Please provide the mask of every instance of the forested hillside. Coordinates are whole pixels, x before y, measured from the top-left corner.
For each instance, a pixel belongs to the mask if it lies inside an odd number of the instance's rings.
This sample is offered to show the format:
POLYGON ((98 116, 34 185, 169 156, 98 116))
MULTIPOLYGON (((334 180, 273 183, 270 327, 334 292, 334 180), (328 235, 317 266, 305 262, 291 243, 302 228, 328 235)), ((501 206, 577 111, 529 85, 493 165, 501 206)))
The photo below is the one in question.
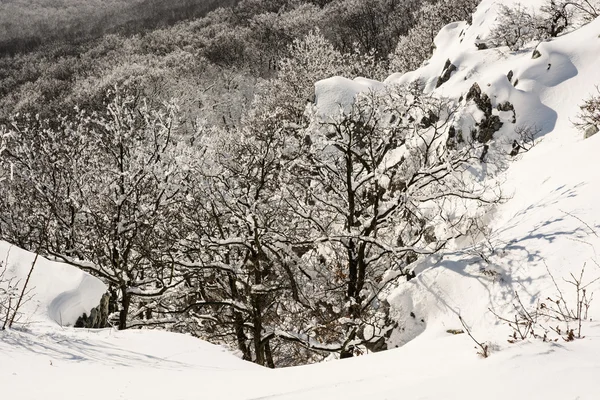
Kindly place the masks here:
POLYGON ((205 16, 209 12, 219 7, 233 6, 236 0, 173 0, 167 1, 151 0, 6 0, 0 4, 0 55, 27 52, 33 50, 41 45, 55 41, 73 43, 80 43, 111 33, 129 34, 171 25, 179 21, 205 16))
MULTIPOLYGON (((220 8, 205 17, 154 30, 129 27, 126 34, 112 33, 93 40, 69 40, 69 30, 42 13, 49 29, 56 29, 56 33, 46 34, 44 24, 35 24, 35 17, 17 25, 25 31, 13 33, 16 41, 34 36, 58 38, 31 52, 21 52, 15 55, 5 54, 0 60, 0 119, 16 112, 47 116, 71 110, 74 105, 90 103, 94 108, 107 89, 117 85, 129 85, 147 97, 160 101, 178 97, 184 108, 196 110, 196 115, 213 123, 238 124, 241 110, 255 94, 259 78, 273 79, 285 60, 307 64, 294 72, 302 75, 299 89, 310 93, 314 81, 330 75, 363 76, 382 79, 388 72, 389 57, 402 36, 427 25, 426 45, 410 52, 403 51, 390 58, 396 71, 398 65, 406 65, 406 69, 423 61, 431 52, 434 32, 452 20, 468 18, 476 2, 443 3, 449 12, 440 13, 437 8, 427 2, 396 0, 313 2, 283 1, 252 1, 246 0, 233 7, 220 8), (304 39, 309 32, 325 40, 306 44, 304 39), (290 53, 293 43, 299 51, 294 56, 290 53), (316 46, 331 46, 331 51, 316 46), (289 56, 305 58, 293 61, 289 56), (323 57, 310 60, 305 57, 323 57)), ((116 3, 115 7, 93 8, 94 12, 117 13, 116 19, 126 17, 129 13, 116 11, 126 3, 116 3)), ((157 19, 165 18, 162 10, 142 7, 157 19)), ((107 21, 98 24, 110 32, 112 18, 107 16, 107 21)), ((13 12, 0 15, 13 21, 20 21, 13 12)), ((82 11, 63 18, 85 18, 86 12, 82 11)), ((174 7, 176 2, 156 2, 174 7)), ((84 23, 85 28, 93 28, 95 23, 84 23)), ((146 15, 135 11, 136 18, 146 15)), ((8 8, 12 3, 2 4, 8 8)))

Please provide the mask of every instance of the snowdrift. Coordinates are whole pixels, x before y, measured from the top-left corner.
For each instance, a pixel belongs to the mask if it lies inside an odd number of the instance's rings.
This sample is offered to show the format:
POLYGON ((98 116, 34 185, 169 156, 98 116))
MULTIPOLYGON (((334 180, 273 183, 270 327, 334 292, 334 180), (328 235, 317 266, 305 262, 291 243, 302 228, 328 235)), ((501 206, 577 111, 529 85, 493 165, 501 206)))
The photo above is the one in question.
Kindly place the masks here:
MULTIPOLYGON (((98 279, 74 267, 61 263, 50 261, 40 256, 36 262, 28 286, 28 294, 22 308, 20 310, 24 317, 20 322, 25 323, 31 321, 57 324, 61 326, 69 326, 74 324, 83 313, 89 314, 90 310, 98 305, 103 294, 107 291, 107 287, 98 279)), ((0 241, 0 260, 6 268, 5 279, 14 278, 14 282, 19 282, 19 289, 24 283, 35 259, 35 254, 23 250, 4 241, 0 241)))
MULTIPOLYGON (((100 280, 74 267, 38 257, 29 282, 26 300, 20 309, 22 316, 14 325, 12 330, 0 331, 0 386, 4 397, 14 399, 79 399, 83 397, 94 398, 165 398, 172 394, 171 384, 186 391, 193 398, 218 398, 213 395, 219 388, 227 386, 236 373, 248 377, 264 368, 238 359, 223 348, 186 335, 157 331, 118 331, 114 329, 79 329, 71 328, 79 316, 97 306, 107 288, 100 280), (198 386, 190 389, 189 384, 198 386), (204 397, 207 392, 213 394, 204 397)), ((23 285, 35 258, 34 254, 2 241, 0 245, 0 260, 5 267, 4 280, 23 285)))

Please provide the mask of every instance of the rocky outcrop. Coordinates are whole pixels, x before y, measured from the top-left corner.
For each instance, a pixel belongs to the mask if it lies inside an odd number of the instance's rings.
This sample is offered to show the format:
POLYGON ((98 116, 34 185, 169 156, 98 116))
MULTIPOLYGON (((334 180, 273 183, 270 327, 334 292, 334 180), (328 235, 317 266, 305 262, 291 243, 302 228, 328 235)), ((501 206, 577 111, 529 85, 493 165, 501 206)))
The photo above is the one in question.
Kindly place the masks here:
POLYGON ((455 127, 451 126, 448 131, 448 138, 446 144, 447 148, 451 150, 455 150, 457 149, 457 145, 459 141, 462 136, 462 132, 460 136, 457 136, 457 131, 455 127))
POLYGON ((512 112, 512 119, 511 121, 514 125, 516 122, 516 112, 514 107, 513 104, 508 101, 504 101, 506 102, 500 103, 497 107, 498 111, 507 112, 512 112))
POLYGON ((484 116, 480 122, 476 124, 477 128, 473 132, 473 138, 479 142, 485 144, 489 142, 493 137, 494 133, 498 131, 503 125, 503 123, 497 115, 493 115, 492 111, 493 109, 491 101, 488 95, 482 92, 478 84, 474 83, 467 95, 466 99, 468 101, 472 100, 476 105, 484 114, 484 116))
POLYGON ((455 65, 451 63, 449 59, 446 62, 444 67, 442 73, 438 79, 436 84, 436 88, 440 87, 443 84, 448 81, 454 72, 458 69, 455 65))
POLYGON ((75 324, 75 328, 103 328, 108 326, 109 306, 110 296, 107 292, 101 297, 99 306, 94 308, 90 311, 89 316, 85 313, 77 319, 75 324))
POLYGON ((586 139, 594 135, 599 132, 598 126, 592 125, 585 130, 584 135, 584 139, 586 139))

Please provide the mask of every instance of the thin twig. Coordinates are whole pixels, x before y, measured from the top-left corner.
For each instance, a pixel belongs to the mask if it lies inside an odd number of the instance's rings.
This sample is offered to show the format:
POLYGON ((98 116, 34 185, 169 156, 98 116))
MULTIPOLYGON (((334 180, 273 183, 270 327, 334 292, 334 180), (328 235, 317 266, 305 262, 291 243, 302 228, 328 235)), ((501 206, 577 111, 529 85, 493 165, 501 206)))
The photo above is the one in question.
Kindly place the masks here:
POLYGON ((37 262, 39 256, 39 252, 37 252, 31 266, 25 282, 20 294, 18 301, 13 312, 12 317, 10 320, 8 327, 11 328, 17 314, 18 310, 21 305, 21 303, 26 292, 27 287, 31 276, 37 262))
POLYGON ((459 319, 462 325, 469 336, 481 349, 481 352, 478 352, 486 359, 489 355, 489 349, 488 345, 483 344, 476 340, 471 333, 469 328, 467 326, 461 315, 458 315, 459 319))

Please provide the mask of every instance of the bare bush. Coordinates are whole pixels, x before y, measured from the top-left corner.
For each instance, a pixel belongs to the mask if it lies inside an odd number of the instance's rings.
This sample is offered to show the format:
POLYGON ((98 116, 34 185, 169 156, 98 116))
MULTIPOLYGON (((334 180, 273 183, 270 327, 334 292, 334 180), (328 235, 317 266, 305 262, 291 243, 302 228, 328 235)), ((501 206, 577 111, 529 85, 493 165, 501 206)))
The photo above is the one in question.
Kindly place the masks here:
POLYGON ((521 153, 527 152, 533 148, 539 141, 537 137, 542 130, 535 126, 525 125, 520 125, 515 128, 516 137, 513 141, 510 156, 515 156, 521 153))
POLYGON ((459 314, 459 319, 466 332, 472 340, 477 346, 476 348, 479 348, 478 354, 485 358, 489 357, 490 351, 490 345, 484 342, 479 342, 472 334, 470 330, 467 326, 463 318, 459 314))
POLYGON ((13 310, 13 304, 18 297, 18 287, 14 277, 7 277, 7 267, 5 262, 0 262, 0 316, 1 330, 4 330, 8 324, 13 310))
POLYGON ((571 273, 569 278, 563 280, 572 287, 571 297, 575 299, 574 307, 566 298, 548 267, 546 266, 548 273, 551 278, 557 292, 554 296, 548 297, 543 301, 538 301, 534 309, 529 309, 524 305, 516 291, 513 306, 515 313, 513 317, 503 317, 491 309, 492 314, 499 320, 508 324, 512 331, 508 342, 513 343, 531 338, 545 341, 556 341, 561 337, 567 342, 582 338, 582 323, 588 319, 588 313, 593 297, 593 293, 588 292, 588 287, 600 279, 600 276, 585 283, 584 278, 586 264, 584 264, 578 276, 571 273), (552 331, 556 336, 550 337, 552 331))
POLYGON ((584 100, 584 102, 580 107, 580 111, 574 124, 579 129, 586 132, 590 129, 597 131, 600 127, 600 88, 597 84, 596 89, 597 94, 591 95, 588 99, 584 100))
MULTIPOLYGON (((588 313, 593 297, 593 293, 589 293, 587 289, 589 286, 600 279, 600 276, 588 282, 584 282, 584 276, 586 264, 584 264, 578 277, 571 273, 569 278, 564 281, 571 285, 576 299, 574 308, 568 303, 553 276, 546 266, 551 278, 558 293, 554 298, 548 297, 546 303, 540 303, 539 309, 541 315, 557 321, 566 323, 566 333, 569 338, 581 338, 582 322, 588 319, 588 313), (572 327, 572 323, 576 323, 576 334, 572 327)), ((565 333, 558 326, 554 331, 560 335, 565 333)))
POLYGON ((26 280, 22 286, 20 280, 13 276, 7 275, 8 267, 8 258, 3 262, 0 261, 0 322, 2 326, 0 330, 10 329, 14 323, 19 321, 22 316, 20 309, 25 304, 32 298, 31 291, 28 287, 31 276, 37 262, 39 254, 36 254, 28 273, 26 280))

